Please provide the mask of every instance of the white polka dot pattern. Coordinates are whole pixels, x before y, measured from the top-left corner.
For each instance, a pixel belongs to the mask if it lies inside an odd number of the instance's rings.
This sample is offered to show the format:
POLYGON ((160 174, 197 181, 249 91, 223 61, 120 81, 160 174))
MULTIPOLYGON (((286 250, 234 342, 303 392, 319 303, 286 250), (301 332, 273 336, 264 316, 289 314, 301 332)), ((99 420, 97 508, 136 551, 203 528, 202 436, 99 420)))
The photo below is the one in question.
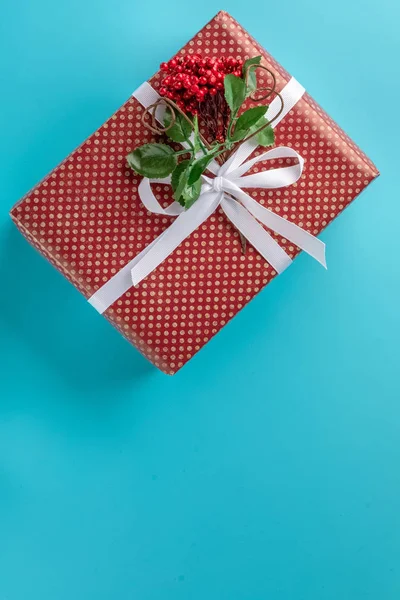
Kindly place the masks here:
MULTIPOLYGON (((16 205, 11 212, 12 218, 27 239, 88 298, 172 223, 170 219, 148 214, 136 194, 139 180, 127 167, 125 156, 135 146, 151 141, 151 134, 141 124, 142 107, 131 97, 108 121, 16 205)), ((106 311, 105 317, 153 363, 167 373, 173 374, 186 362, 277 274, 251 246, 243 256, 237 233, 219 210, 181 244, 177 250, 136 288, 129 290, 106 311)), ((305 158, 305 170, 299 182, 287 189, 266 191, 254 190, 251 194, 261 203, 317 236, 378 174, 375 166, 311 98, 307 93, 275 130, 277 145, 291 146, 305 158)), ((232 55, 242 59, 261 54, 264 62, 276 74, 278 91, 288 82, 289 76, 229 14, 221 12, 179 52, 207 55, 232 55)), ((158 199, 166 205, 172 201, 169 185, 154 186, 158 199)), ((293 259, 299 252, 297 247, 273 234, 293 259)), ((160 74, 148 80, 156 90, 160 84, 160 74)), ((252 172, 264 167, 259 165, 252 172)))

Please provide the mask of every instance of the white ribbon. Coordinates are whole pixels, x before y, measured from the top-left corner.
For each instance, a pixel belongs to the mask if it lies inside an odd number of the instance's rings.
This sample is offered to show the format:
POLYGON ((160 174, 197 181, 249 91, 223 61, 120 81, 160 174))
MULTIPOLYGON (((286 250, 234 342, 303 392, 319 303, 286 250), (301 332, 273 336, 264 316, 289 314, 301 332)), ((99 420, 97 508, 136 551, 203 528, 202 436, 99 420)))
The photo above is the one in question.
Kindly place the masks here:
MULTIPOLYGON (((221 166, 214 160, 207 169, 215 175, 214 179, 202 174, 203 183, 199 199, 187 211, 176 201, 164 210, 152 192, 151 186, 152 182, 170 184, 170 179, 158 180, 142 179, 138 189, 139 196, 146 209, 155 214, 177 217, 172 225, 115 275, 88 300, 99 312, 103 312, 117 299, 133 285, 137 285, 156 268, 196 229, 220 206, 227 217, 275 270, 280 273, 293 262, 286 252, 263 227, 260 223, 293 243, 313 257, 325 267, 325 244, 311 234, 261 205, 245 192, 242 188, 254 188, 273 189, 290 186, 300 178, 303 170, 304 160, 294 149, 287 147, 278 147, 263 153, 250 160, 246 160, 256 147, 253 139, 242 144, 226 163, 221 166), (280 167, 248 175, 244 174, 259 162, 286 158, 295 158, 298 162, 292 166, 280 167)), ((281 93, 284 99, 284 111, 273 125, 275 125, 288 113, 304 93, 304 88, 292 78, 281 93)), ((154 103, 160 96, 146 81, 133 95, 146 107, 154 103)), ((270 104, 268 115, 270 119, 279 111, 280 105, 275 100, 270 104)), ((160 106, 156 112, 156 118, 162 122, 163 110, 160 106)))

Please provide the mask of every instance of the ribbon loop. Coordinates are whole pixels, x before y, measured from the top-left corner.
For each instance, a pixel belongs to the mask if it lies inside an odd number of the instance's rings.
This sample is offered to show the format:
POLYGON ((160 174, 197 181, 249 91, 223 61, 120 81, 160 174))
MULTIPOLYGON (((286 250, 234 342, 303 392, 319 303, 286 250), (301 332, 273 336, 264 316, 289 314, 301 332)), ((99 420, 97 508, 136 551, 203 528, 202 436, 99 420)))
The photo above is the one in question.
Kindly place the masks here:
POLYGON ((139 196, 142 202, 148 211, 156 214, 160 214, 164 216, 176 216, 182 213, 184 209, 180 204, 174 201, 171 205, 164 209, 160 204, 154 195, 151 188, 151 183, 170 184, 170 178, 160 179, 161 180, 143 178, 140 183, 138 189, 139 196))

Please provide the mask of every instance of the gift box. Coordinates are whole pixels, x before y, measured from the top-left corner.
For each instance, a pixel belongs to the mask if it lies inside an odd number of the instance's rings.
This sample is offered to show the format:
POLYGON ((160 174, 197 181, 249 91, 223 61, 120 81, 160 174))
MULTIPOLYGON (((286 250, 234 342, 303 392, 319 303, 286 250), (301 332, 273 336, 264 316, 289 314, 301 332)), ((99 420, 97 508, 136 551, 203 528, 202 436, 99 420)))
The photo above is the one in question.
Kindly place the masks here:
MULTIPOLYGON (((168 183, 152 182, 150 193, 163 210, 156 212, 149 210, 140 189, 142 178, 129 168, 125 157, 134 147, 160 139, 158 135, 151 132, 142 118, 147 106, 158 96, 164 73, 158 72, 123 104, 114 115, 13 207, 10 213, 13 221, 28 241, 60 271, 140 352, 165 373, 174 374, 201 348, 280 271, 273 259, 266 260, 254 236, 244 248, 234 212, 219 206, 193 228, 158 264, 146 264, 138 282, 130 279, 138 258, 143 257, 156 239, 170 228, 174 218, 166 209, 173 201, 172 188, 168 183)), ((263 186, 245 190, 257 204, 281 218, 278 223, 261 220, 272 241, 289 263, 301 250, 296 235, 285 237, 285 223, 297 225, 299 235, 317 236, 378 174, 376 167, 309 95, 230 15, 221 11, 177 53, 177 57, 198 54, 204 57, 233 57, 242 60, 261 55, 263 64, 273 73, 277 90, 285 100, 285 110, 274 123, 276 153, 268 156, 267 171, 301 164, 301 178, 284 187, 263 186), (293 149, 294 153, 278 153, 281 147, 293 149)), ((210 190, 225 194, 218 171, 214 169, 215 181, 209 180, 210 190)), ((266 149, 247 147, 246 159, 261 155, 266 149)), ((247 175, 258 174, 265 165, 249 163, 247 175)))

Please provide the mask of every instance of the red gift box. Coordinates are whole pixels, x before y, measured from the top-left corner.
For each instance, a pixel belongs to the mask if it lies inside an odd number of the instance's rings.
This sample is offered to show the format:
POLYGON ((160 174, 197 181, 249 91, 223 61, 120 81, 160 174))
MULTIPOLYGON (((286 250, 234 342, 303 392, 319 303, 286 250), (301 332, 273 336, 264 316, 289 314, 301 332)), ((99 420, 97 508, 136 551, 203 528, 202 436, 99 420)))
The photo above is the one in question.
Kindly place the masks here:
MULTIPOLYGON (((137 189, 141 179, 127 167, 126 156, 134 147, 155 140, 142 122, 143 107, 133 95, 115 114, 10 210, 12 219, 29 242, 40 252, 88 299, 171 225, 171 218, 149 213, 140 201, 137 189)), ((118 330, 154 364, 168 374, 174 374, 278 273, 251 245, 243 255, 238 233, 219 208, 136 287, 132 287, 112 303, 103 314, 118 330)), ((250 195, 262 205, 314 235, 319 234, 378 174, 377 168, 306 92, 275 129, 276 145, 294 148, 306 160, 301 180, 287 188, 270 190, 254 189, 250 195)), ((242 60, 261 54, 263 63, 276 75, 277 91, 284 89, 291 76, 226 12, 219 12, 178 54, 196 53, 206 56, 233 56, 242 60)), ((159 202, 165 207, 173 200, 169 186, 154 184, 153 190, 159 202)), ((271 232, 282 248, 292 259, 301 251, 294 244, 271 232)), ((162 75, 158 72, 148 81, 155 90, 159 89, 162 75)))

